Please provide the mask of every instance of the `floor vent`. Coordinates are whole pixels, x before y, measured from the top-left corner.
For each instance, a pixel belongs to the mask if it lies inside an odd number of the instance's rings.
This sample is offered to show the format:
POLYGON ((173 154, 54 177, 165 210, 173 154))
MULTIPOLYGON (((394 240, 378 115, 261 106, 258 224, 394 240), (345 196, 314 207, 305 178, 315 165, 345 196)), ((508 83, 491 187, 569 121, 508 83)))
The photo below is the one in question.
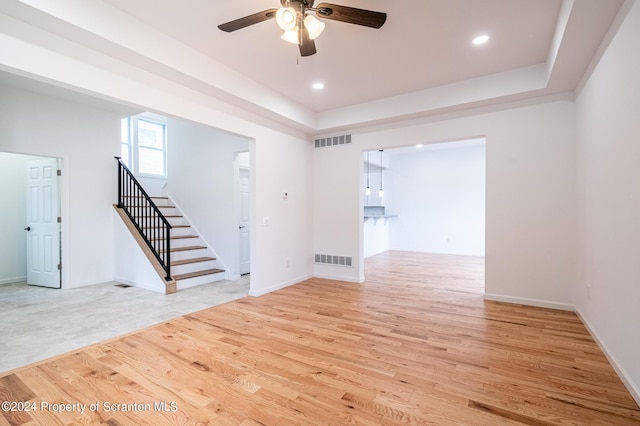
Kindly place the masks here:
POLYGON ((116 284, 115 287, 126 288, 132 287, 130 286, 132 285, 123 284, 116 284))
POLYGON ((315 139, 314 144, 315 148, 327 147, 340 145, 351 144, 351 134, 346 134, 348 135, 343 135, 324 138, 319 139, 315 139))
POLYGON ((352 265, 352 257, 320 254, 314 254, 314 262, 320 264, 326 264, 351 267, 352 265))

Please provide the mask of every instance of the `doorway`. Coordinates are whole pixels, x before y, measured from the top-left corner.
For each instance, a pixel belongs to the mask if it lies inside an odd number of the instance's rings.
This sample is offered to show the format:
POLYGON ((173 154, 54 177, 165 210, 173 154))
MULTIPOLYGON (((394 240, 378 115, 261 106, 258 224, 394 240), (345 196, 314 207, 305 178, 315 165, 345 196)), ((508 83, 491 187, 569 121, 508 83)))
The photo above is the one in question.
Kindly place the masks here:
POLYGON ((0 227, 3 237, 0 243, 0 284, 23 283, 54 288, 61 288, 61 270, 60 183, 61 160, 56 158, 0 152, 0 181, 12 183, 0 186, 0 194, 4 206, 1 210, 0 227))
POLYGON ((486 167, 485 138, 463 140, 363 152, 364 170, 361 190, 364 195, 363 253, 364 259, 388 251, 423 253, 484 258, 485 252, 485 210, 486 196, 485 171, 486 167))

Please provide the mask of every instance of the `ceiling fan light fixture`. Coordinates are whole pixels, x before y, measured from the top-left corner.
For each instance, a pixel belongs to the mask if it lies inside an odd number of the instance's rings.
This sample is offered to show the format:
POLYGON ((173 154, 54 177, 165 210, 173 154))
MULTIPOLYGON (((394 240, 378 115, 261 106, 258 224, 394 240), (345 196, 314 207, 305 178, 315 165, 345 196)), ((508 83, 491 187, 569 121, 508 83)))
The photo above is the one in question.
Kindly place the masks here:
POLYGON ((315 16, 311 15, 307 15, 304 20, 304 25, 308 32, 310 40, 314 40, 321 35, 325 28, 325 23, 318 20, 315 16))
POLYGON ((293 29, 295 30, 289 30, 284 32, 281 37, 284 40, 290 43, 297 44, 295 45, 299 44, 299 33, 297 29, 293 29))
POLYGON ((290 7, 281 7, 276 13, 276 21, 279 27, 284 31, 289 31, 293 30, 296 26, 296 12, 294 8, 290 7))

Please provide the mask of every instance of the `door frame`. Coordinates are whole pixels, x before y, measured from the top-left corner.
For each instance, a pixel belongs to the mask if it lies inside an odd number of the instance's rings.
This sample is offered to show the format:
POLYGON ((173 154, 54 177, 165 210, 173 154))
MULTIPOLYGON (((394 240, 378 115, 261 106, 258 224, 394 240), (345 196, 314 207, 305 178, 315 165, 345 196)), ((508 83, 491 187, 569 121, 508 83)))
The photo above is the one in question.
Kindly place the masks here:
MULTIPOLYGON (((233 167, 234 173, 233 182, 234 198, 234 219, 237 227, 237 220, 240 216, 241 207, 240 192, 240 176, 241 170, 248 171, 249 175, 249 250, 249 264, 251 265, 252 261, 252 256, 251 251, 253 231, 251 225, 252 224, 251 217, 253 204, 252 203, 252 179, 251 166, 245 166, 241 165, 239 160, 240 154, 246 153, 251 157, 250 149, 234 153, 233 167)), ((238 237, 234 243, 235 246, 233 251, 234 253, 232 279, 238 279, 241 277, 240 272, 240 243, 239 232, 238 237)), ((251 272, 251 266, 250 267, 249 275, 251 272)))

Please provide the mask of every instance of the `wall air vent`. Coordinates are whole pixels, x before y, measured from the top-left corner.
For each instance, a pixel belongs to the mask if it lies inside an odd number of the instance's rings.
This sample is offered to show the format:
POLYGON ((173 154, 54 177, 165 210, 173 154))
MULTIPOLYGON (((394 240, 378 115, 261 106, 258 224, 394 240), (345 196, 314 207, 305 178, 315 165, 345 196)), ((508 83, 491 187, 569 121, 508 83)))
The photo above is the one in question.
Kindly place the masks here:
POLYGON ((343 135, 324 138, 316 139, 314 141, 314 147, 317 148, 336 146, 348 144, 351 144, 351 134, 346 134, 348 135, 343 135))
POLYGON ((321 254, 314 254, 314 262, 318 264, 327 264, 331 265, 351 267, 352 266, 352 257, 346 256, 341 256, 321 254))

